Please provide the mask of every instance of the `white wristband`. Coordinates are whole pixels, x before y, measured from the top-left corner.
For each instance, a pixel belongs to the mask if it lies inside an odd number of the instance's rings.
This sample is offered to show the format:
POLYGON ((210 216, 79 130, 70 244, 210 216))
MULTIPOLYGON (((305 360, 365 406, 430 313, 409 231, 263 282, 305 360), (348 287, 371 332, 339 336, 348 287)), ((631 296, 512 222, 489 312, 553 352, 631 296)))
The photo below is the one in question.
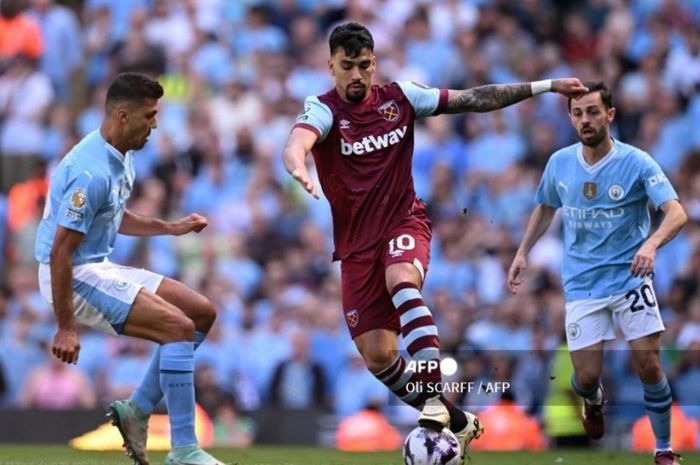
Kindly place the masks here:
POLYGON ((552 79, 547 79, 549 80, 545 80, 535 81, 531 82, 531 87, 532 95, 534 96, 542 93, 551 91, 552 85, 552 79))

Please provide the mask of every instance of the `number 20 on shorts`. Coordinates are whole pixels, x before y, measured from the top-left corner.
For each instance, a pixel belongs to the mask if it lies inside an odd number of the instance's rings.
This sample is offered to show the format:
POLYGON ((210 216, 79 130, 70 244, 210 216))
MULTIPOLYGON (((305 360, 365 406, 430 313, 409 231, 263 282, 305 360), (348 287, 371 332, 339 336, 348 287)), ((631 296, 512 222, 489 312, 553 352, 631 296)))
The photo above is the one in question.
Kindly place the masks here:
POLYGON ((649 284, 644 284, 638 289, 634 289, 628 292, 625 296, 626 300, 632 300, 630 307, 631 312, 636 312, 644 309, 645 308, 654 308, 656 304, 655 296, 653 290, 649 284), (639 302, 642 300, 643 304, 639 302))

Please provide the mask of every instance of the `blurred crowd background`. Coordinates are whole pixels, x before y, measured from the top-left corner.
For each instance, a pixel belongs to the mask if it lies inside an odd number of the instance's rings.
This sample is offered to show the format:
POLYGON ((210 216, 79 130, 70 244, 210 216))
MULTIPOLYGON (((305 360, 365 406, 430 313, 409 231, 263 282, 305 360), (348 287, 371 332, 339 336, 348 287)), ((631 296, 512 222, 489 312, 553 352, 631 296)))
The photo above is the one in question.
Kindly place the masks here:
MULTIPOLYGON (((195 211, 208 217, 211 225, 197 236, 143 238, 119 236, 111 260, 178 278, 210 298, 219 310, 218 322, 197 353, 197 399, 221 427, 223 444, 245 444, 251 440, 255 426, 240 419, 268 405, 291 409, 318 408, 343 418, 371 404, 395 417, 412 418, 365 369, 347 334, 342 315, 338 265, 331 262, 331 219, 327 201, 308 197, 283 170, 281 150, 306 95, 321 94, 334 85, 327 70, 327 36, 334 25, 351 19, 366 24, 374 36, 378 63, 376 83, 408 79, 432 86, 459 89, 480 85, 573 76, 609 83, 617 111, 613 135, 652 154, 672 180, 691 219, 679 236, 658 252, 655 285, 667 330, 663 335, 664 361, 678 405, 691 418, 700 419, 700 156, 700 0, 267 0, 0 0, 0 401, 3 407, 56 409, 100 406, 129 394, 147 368, 154 344, 127 338, 110 338, 89 330, 81 333, 82 349, 77 367, 61 365, 47 351, 54 332, 53 312, 39 295, 32 248, 51 169, 79 139, 100 125, 106 88, 116 72, 141 71, 158 78, 165 88, 154 136, 136 156, 137 180, 129 208, 140 214, 174 219, 195 211)), ((444 352, 456 358, 459 368, 450 381, 510 381, 510 395, 528 414, 538 419, 551 437, 581 435, 582 429, 563 430, 552 405, 574 405, 568 396, 567 355, 562 351, 564 306, 559 273, 562 256, 561 227, 557 221, 533 250, 525 291, 511 297, 505 287, 507 269, 522 236, 542 169, 552 152, 575 141, 563 97, 547 93, 496 113, 431 117, 417 123, 414 177, 417 194, 427 202, 433 225, 432 259, 423 294, 437 320, 444 352)), ((623 441, 633 421, 643 414, 643 391, 631 367, 623 338, 609 345, 604 383, 609 402, 610 441, 623 441)), ((450 394, 475 411, 498 401, 498 392, 488 397, 465 392, 450 394)))

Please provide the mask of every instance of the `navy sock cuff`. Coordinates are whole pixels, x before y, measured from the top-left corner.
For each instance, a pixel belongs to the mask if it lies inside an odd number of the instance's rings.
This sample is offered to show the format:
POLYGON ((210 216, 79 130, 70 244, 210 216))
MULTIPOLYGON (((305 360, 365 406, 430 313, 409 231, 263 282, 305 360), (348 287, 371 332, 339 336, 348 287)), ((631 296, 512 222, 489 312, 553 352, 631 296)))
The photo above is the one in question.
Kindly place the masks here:
POLYGON ((208 333, 202 331, 196 330, 194 334, 194 349, 196 350, 201 344, 205 339, 208 333))

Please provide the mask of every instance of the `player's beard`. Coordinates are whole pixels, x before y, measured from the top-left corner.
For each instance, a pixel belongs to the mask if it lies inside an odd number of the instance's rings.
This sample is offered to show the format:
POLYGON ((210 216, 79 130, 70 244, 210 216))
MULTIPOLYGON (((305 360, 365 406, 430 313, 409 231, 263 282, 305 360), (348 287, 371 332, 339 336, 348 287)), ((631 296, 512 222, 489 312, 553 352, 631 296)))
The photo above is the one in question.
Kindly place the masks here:
POLYGON ((150 135, 150 130, 149 133, 142 139, 138 141, 135 145, 134 150, 139 150, 143 148, 146 144, 150 135))
POLYGON ((355 83, 348 86, 346 90, 346 97, 348 101, 355 102, 360 102, 365 99, 367 87, 363 84, 359 84, 363 87, 359 88, 354 88, 351 86, 355 86, 359 85, 355 83))
POLYGON ((601 127, 598 131, 591 127, 585 129, 590 129, 594 131, 593 134, 588 134, 584 135, 583 130, 579 131, 577 135, 582 144, 591 147, 595 147, 597 146, 608 137, 608 135, 606 127, 601 127))

